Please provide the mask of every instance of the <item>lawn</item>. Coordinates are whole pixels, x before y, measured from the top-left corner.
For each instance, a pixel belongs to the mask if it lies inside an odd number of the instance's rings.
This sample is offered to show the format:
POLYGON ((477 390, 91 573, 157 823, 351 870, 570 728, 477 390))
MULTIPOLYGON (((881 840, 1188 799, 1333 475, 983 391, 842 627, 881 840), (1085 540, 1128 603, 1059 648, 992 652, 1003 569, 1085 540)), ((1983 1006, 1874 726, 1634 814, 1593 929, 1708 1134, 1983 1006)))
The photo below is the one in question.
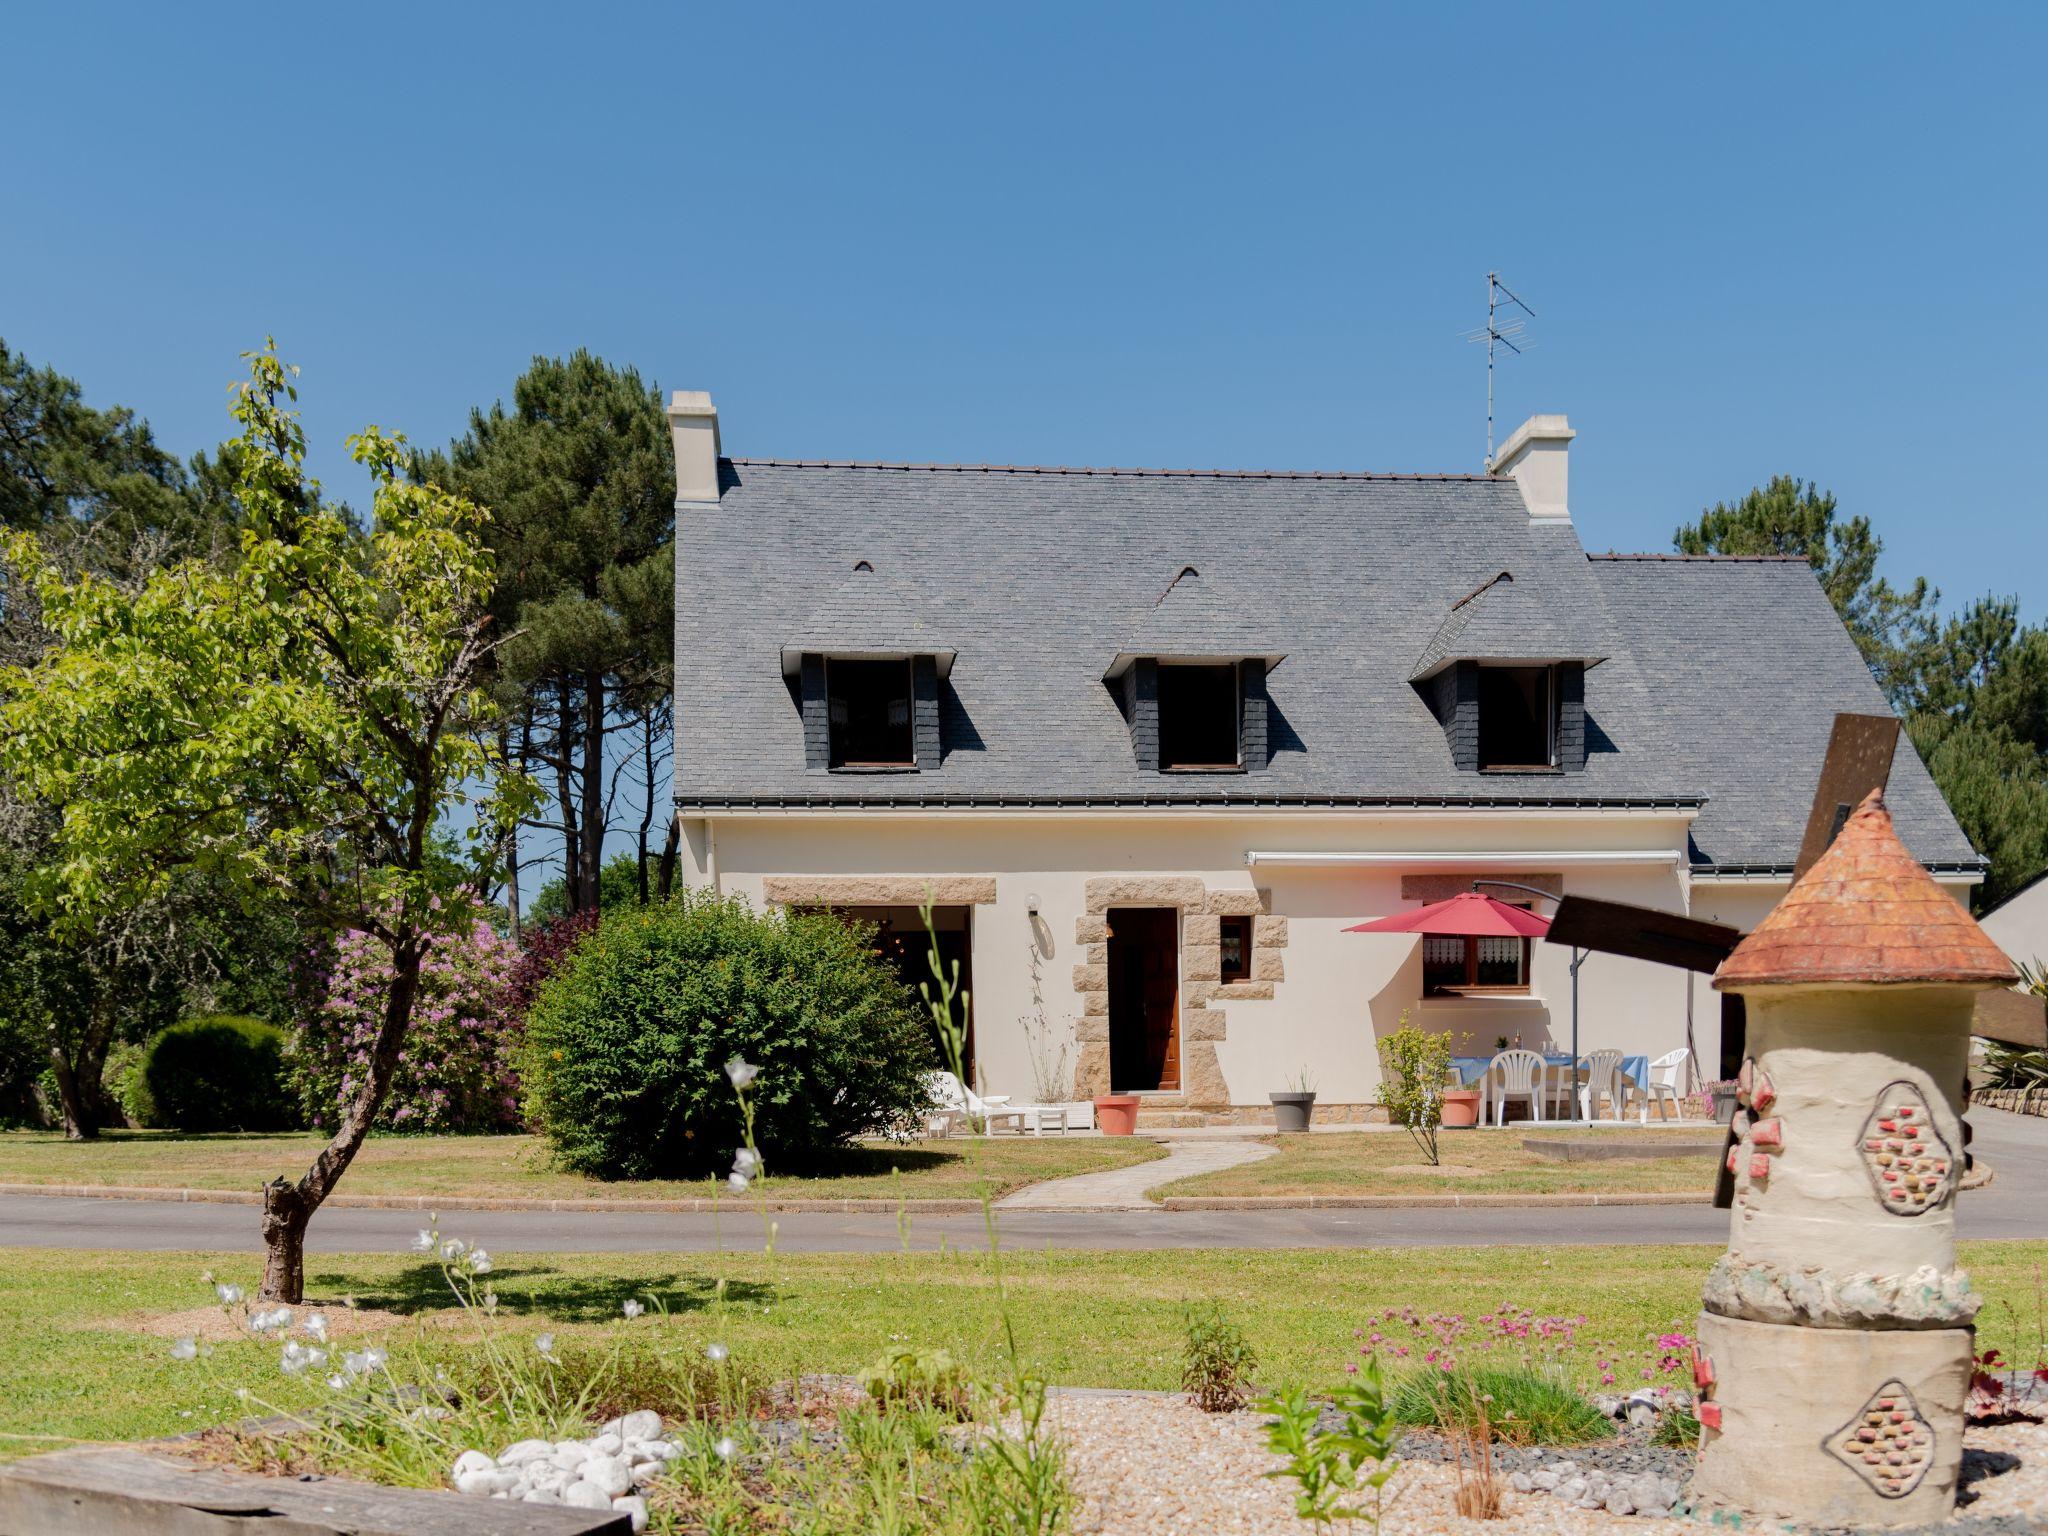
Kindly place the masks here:
MULTIPOLYGON (((767 1193, 776 1198, 973 1198, 984 1175, 999 1195, 1039 1180, 1130 1165, 1165 1155, 1159 1144, 1143 1139, 1005 1137, 861 1146, 844 1152, 840 1166, 826 1175, 798 1176, 772 1169, 767 1193)), ((158 1132, 108 1132, 94 1142, 70 1143, 50 1132, 0 1132, 0 1182, 254 1191, 280 1173, 296 1179, 326 1141, 306 1134, 185 1136, 158 1132)), ((339 1188, 342 1194, 540 1198, 669 1199, 711 1195, 714 1179, 605 1182, 550 1168, 545 1142, 530 1136, 420 1137, 374 1136, 366 1142, 339 1188)))
MULTIPOLYGON (((1006 1284, 1023 1351, 1059 1384, 1175 1387, 1188 1302, 1214 1299, 1242 1326, 1259 1355, 1261 1386, 1333 1386, 1359 1347, 1353 1331, 1382 1325, 1386 1308, 1476 1316, 1505 1305, 1587 1320, 1561 1361, 1590 1387, 1603 1357, 1634 1379, 1653 1334, 1691 1330, 1713 1245, 1538 1249, 1048 1252, 1005 1260, 1006 1284)), ((656 1254, 531 1257, 499 1253, 491 1277, 511 1331, 556 1330, 562 1348, 628 1331, 638 1346, 697 1360, 715 1338, 751 1373, 850 1370, 872 1361, 894 1340, 944 1347, 978 1368, 994 1360, 999 1319, 984 1258, 959 1251, 946 1254, 792 1255, 700 1262, 656 1254), (620 1302, 635 1293, 657 1296, 669 1312, 623 1321, 620 1302), (720 1275, 729 1283, 722 1308, 712 1292, 720 1275)), ((260 1267, 251 1255, 90 1253, 19 1249, 0 1252, 0 1455, 47 1448, 39 1436, 121 1439, 169 1434, 244 1415, 231 1390, 245 1381, 270 1394, 285 1392, 274 1344, 224 1343, 210 1359, 182 1364, 169 1359, 170 1334, 193 1331, 209 1314, 166 1317, 211 1302, 203 1271, 254 1288, 260 1267)), ((316 1256, 309 1260, 310 1297, 354 1296, 373 1331, 336 1333, 350 1347, 368 1338, 451 1358, 471 1349, 434 1267, 404 1256, 316 1256)), ((1962 1244, 1961 1258, 1986 1298, 1979 1342, 2033 1360, 2039 1276, 2048 1242, 1962 1244)))
MULTIPOLYGON (((1176 1182, 1153 1192, 1154 1199, 1166 1196, 1246 1196, 1633 1193, 1712 1193, 1716 1155, 1573 1162, 1543 1158, 1523 1148, 1525 1136, 1572 1140, 1571 1134, 1508 1128, 1446 1131, 1440 1136, 1441 1169, 1428 1169, 1414 1141, 1405 1133, 1384 1131, 1275 1137, 1277 1156, 1176 1182)), ((1576 1140, 1698 1141, 1716 1135, 1714 1128, 1581 1131, 1576 1140)))

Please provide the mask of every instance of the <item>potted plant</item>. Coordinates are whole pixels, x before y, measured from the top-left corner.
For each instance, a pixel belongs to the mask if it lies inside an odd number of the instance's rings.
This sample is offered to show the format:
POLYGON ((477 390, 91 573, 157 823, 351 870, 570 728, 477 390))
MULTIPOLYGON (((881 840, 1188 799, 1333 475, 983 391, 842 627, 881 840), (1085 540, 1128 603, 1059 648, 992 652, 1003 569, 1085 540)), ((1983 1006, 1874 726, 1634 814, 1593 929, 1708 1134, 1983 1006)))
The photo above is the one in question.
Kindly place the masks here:
POLYGON ((1480 1088, 1466 1086, 1453 1067, 1445 1078, 1446 1085, 1441 1097, 1440 1122, 1444 1128, 1473 1128, 1478 1126, 1482 1093, 1480 1088))
POLYGON ((1306 1132, 1309 1128, 1316 1092, 1314 1080, 1308 1068, 1303 1067, 1285 1090, 1269 1093, 1269 1099, 1274 1109, 1276 1131, 1284 1133, 1306 1132))
POLYGON ((1724 1125, 1730 1122, 1737 1107, 1738 1082, 1734 1080, 1713 1080, 1702 1084, 1702 1093, 1711 1099, 1713 1117, 1724 1125))
POLYGON ((1134 1134, 1136 1117, 1140 1101, 1137 1094, 1112 1094, 1095 1096, 1092 1101, 1097 1127, 1104 1136, 1130 1136, 1134 1134))

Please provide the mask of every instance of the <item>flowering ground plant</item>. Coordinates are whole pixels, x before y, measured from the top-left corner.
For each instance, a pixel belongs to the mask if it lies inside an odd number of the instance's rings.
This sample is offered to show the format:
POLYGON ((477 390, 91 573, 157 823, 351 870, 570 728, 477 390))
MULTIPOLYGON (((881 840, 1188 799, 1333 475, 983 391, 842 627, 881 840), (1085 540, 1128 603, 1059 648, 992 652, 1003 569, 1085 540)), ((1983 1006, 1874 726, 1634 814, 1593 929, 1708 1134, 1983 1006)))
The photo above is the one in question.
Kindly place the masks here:
MULTIPOLYGON (((422 964, 420 992, 392 1084, 375 1122, 380 1130, 429 1134, 510 1130, 519 1127, 519 1080, 513 1064, 520 1023, 508 986, 519 957, 517 949, 482 922, 466 933, 436 945, 422 964)), ((367 934, 352 930, 342 935, 328 955, 309 968, 301 987, 306 1000, 288 1056, 288 1075, 311 1125, 330 1130, 355 1090, 373 1050, 391 977, 387 950, 367 934)))

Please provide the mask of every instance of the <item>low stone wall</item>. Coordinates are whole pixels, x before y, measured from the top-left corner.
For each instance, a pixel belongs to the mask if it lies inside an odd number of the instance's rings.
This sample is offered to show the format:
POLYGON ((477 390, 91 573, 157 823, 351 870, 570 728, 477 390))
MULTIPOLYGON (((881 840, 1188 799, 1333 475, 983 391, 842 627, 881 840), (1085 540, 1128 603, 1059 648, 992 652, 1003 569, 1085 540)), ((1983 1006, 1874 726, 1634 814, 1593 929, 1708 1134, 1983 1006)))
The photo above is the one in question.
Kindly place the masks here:
MULTIPOLYGON (((1319 1100, 1314 1107, 1312 1119, 1314 1124, 1385 1124, 1387 1116, 1384 1106, 1373 1103, 1345 1104, 1325 1104, 1319 1100)), ((1274 1111, 1270 1105, 1234 1105, 1200 1110, 1208 1124, 1220 1126, 1271 1126, 1274 1122, 1274 1111)))
POLYGON ((1970 1097, 1972 1103, 2017 1113, 2048 1118, 2048 1089, 2011 1089, 1973 1088, 1970 1097))

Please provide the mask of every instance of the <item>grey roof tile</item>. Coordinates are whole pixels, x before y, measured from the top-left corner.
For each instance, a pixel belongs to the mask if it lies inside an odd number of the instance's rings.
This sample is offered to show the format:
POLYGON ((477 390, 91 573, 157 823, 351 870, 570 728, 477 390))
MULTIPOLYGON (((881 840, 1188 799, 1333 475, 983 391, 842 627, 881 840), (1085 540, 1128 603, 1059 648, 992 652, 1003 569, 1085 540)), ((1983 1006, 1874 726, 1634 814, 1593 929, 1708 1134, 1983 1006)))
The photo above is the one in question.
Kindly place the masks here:
POLYGON ((853 563, 851 570, 781 644, 783 671, 793 673, 800 654, 881 655, 937 654, 948 667, 955 655, 929 591, 920 582, 896 569, 878 571, 874 562, 864 557, 853 563))
POLYGON ((1501 570, 1452 604, 1411 674, 1413 680, 1422 681, 1456 660, 1535 663, 1578 659, 1592 665, 1605 658, 1613 644, 1599 609, 1571 601, 1571 593, 1545 594, 1539 581, 1526 577, 1518 582, 1513 571, 1501 570))
MULTIPOLYGON (((1044 803, 1664 803, 1706 797, 1695 835, 1702 858, 1729 864, 1790 864, 1834 711, 1884 706, 1815 580, 1800 564, 1588 561, 1570 525, 1531 522, 1512 482, 1484 477, 1382 477, 799 464, 740 460, 727 464, 720 501, 678 508, 676 800, 684 806, 763 802, 1044 803), (1444 734, 1409 677, 1456 601, 1505 569, 1515 592, 1609 660, 1586 675, 1589 754, 1584 774, 1510 780, 1455 771, 1444 734), (780 669, 783 646, 805 636, 863 557, 922 593, 918 634, 958 651, 941 699, 947 755, 938 771, 880 779, 806 773, 798 705, 780 669), (1272 764, 1254 783, 1142 773, 1105 669, 1185 565, 1215 579, 1220 602, 1188 610, 1211 633, 1255 623, 1258 647, 1288 656, 1271 677, 1272 764)), ((1909 747, 1901 747, 1892 805, 1909 846, 1931 862, 1975 859, 1909 747)))

